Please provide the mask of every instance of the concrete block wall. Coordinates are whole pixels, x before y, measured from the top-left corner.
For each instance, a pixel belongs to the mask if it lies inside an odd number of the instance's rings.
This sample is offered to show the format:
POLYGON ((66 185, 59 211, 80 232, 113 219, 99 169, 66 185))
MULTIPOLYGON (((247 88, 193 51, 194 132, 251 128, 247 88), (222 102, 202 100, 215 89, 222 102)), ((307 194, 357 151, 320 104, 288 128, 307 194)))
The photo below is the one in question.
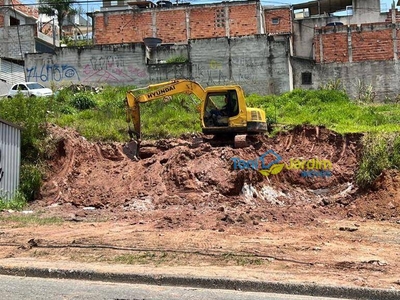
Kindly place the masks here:
POLYGON ((20 26, 16 26, 6 27, 0 28, 0 35, 1 39, 0 48, 0 57, 6 57, 16 59, 24 59, 24 54, 34 52, 35 48, 36 25, 22 25, 20 26))
POLYGON ((348 63, 335 63, 317 64, 311 60, 292 58, 291 63, 293 68, 294 80, 294 84, 295 88, 310 89, 318 89, 320 86, 339 79, 343 87, 352 99, 357 99, 360 92, 360 84, 367 87, 371 86, 374 93, 376 102, 380 102, 384 101, 386 97, 393 99, 400 94, 400 87, 398 84, 398 79, 400 75, 400 63, 397 61, 367 61, 348 63), (302 84, 302 73, 312 73, 312 84, 302 84))
POLYGON ((97 86, 108 85, 147 84, 149 76, 147 68, 145 64, 145 48, 143 44, 130 44, 126 45, 110 45, 85 49, 75 48, 58 48, 55 55, 49 54, 27 54, 25 68, 27 80, 40 82, 47 86, 54 84, 58 86, 67 85, 73 83, 97 86))
POLYGON ((190 41, 190 55, 192 63, 192 75, 194 79, 206 85, 222 85, 232 83, 236 83, 242 85, 246 93, 260 93, 258 94, 283 93, 289 89, 288 55, 286 51, 288 44, 287 40, 277 41, 269 41, 267 35, 258 35, 247 37, 208 39, 199 39, 190 41))
POLYGON ((213 85, 222 85, 230 83, 237 83, 243 86, 246 93, 257 93, 262 94, 286 92, 289 88, 287 40, 271 41, 265 34, 251 37, 223 38, 190 40, 189 45, 162 46, 158 47, 154 55, 167 58, 186 54, 189 59, 187 63, 170 63, 146 64, 146 48, 143 43, 137 43, 122 45, 99 45, 92 48, 83 49, 79 48, 58 48, 56 55, 48 54, 27 54, 25 68, 27 80, 37 81, 49 86, 54 84, 59 86, 77 83, 98 86, 109 84, 122 86, 127 85, 144 86, 150 83, 157 83, 176 78, 189 78, 198 81, 204 86, 213 85))
POLYGON ((189 44, 190 48, 190 55, 192 66, 192 76, 195 80, 200 82, 205 85, 225 85, 233 82, 231 74, 229 40, 228 38, 217 38, 213 39, 203 39, 191 40, 189 44))

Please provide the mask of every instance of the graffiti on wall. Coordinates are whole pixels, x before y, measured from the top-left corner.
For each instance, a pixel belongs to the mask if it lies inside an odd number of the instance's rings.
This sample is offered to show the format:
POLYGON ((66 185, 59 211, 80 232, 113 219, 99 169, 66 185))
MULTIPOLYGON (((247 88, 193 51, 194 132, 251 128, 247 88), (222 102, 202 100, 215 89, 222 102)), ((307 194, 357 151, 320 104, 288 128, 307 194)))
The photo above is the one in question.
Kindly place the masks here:
POLYGON ((235 81, 238 82, 257 81, 261 74, 266 74, 267 65, 266 64, 266 59, 261 57, 250 57, 244 54, 242 56, 232 57, 231 61, 232 67, 233 76, 235 81))
POLYGON ((198 81, 206 83, 208 85, 221 85, 229 82, 229 76, 225 74, 226 70, 224 71, 222 63, 215 60, 210 60, 207 64, 195 63, 192 66, 192 70, 193 78, 198 81))
POLYGON ((75 64, 67 64, 55 62, 52 57, 46 58, 36 59, 33 65, 26 68, 26 76, 28 81, 49 82, 60 82, 64 81, 71 82, 94 83, 133 83, 139 78, 146 78, 148 75, 146 69, 138 67, 134 64, 126 62, 123 56, 113 55, 102 55, 96 56, 92 55, 87 61, 89 62, 80 67, 78 62, 75 64))
POLYGON ((149 74, 149 78, 151 82, 164 81, 166 80, 179 78, 180 79, 188 78, 188 64, 186 63, 175 63, 171 64, 158 64, 150 65, 148 66, 149 74))
POLYGON ((37 65, 26 69, 26 73, 27 81, 36 81, 49 82, 53 81, 58 82, 66 80, 71 81, 79 81, 80 79, 79 75, 77 71, 74 66, 66 64, 53 64, 45 63, 47 64, 37 65))
POLYGON ((139 78, 143 78, 147 77, 146 69, 140 68, 130 63, 125 62, 124 57, 116 55, 112 55, 106 56, 102 55, 100 56, 92 56, 89 63, 84 66, 83 71, 84 77, 83 82, 96 82, 98 83, 102 82, 109 83, 119 83, 134 82, 139 78))
POLYGON ((232 81, 240 83, 241 82, 245 82, 258 81, 260 74, 266 74, 266 67, 267 69, 265 58, 255 58, 244 56, 233 57, 231 60, 232 76, 231 80, 230 79, 228 74, 229 70, 229 66, 227 64, 224 68, 224 64, 219 61, 213 59, 205 64, 193 64, 192 71, 195 79, 201 82, 205 82, 209 85, 225 84, 232 81))

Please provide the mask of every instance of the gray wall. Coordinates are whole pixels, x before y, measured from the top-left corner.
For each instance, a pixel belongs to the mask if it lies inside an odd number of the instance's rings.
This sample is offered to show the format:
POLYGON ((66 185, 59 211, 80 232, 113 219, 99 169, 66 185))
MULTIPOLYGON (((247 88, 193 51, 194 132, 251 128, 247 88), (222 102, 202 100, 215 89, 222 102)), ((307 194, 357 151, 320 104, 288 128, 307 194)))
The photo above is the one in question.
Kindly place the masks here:
POLYGON ((30 53, 35 51, 35 43, 36 29, 36 25, 22 25, 20 26, 16 26, 6 27, 0 28, 0 35, 1 39, 0 48, 0 57, 4 57, 16 59, 23 59, 25 53, 30 53))
POLYGON ((8 200, 12 198, 18 189, 19 184, 20 162, 20 129, 0 119, 0 197, 8 200))
POLYGON ((59 48, 55 55, 49 54, 27 54, 25 62, 26 80, 31 81, 37 81, 49 86, 55 84, 59 86, 74 83, 78 83, 90 85, 133 85, 140 86, 176 78, 191 78, 206 86, 230 83, 240 83, 247 93, 258 93, 262 94, 273 93, 281 93, 289 90, 288 39, 274 40, 265 35, 249 36, 250 37, 203 39, 191 40, 188 45, 178 45, 162 46, 151 52, 151 61, 157 60, 166 60, 179 56, 188 56, 189 63, 146 64, 148 53, 145 46, 141 43, 118 45, 95 46, 91 48, 59 48))
POLYGON ((372 86, 376 101, 383 101, 387 97, 392 99, 400 94, 399 78, 400 74, 400 62, 396 61, 384 61, 351 63, 341 64, 336 63, 326 64, 316 64, 312 61, 303 59, 293 58, 292 63, 294 75, 294 86, 299 88, 308 89, 317 89, 321 84, 325 84, 333 80, 339 79, 344 88, 351 98, 357 99, 360 89, 360 83, 366 86, 372 86), (301 75, 304 72, 312 72, 312 85, 303 85, 301 75))
POLYGON ((8 88, 9 89, 5 90, 4 89, 4 85, 0 85, 0 95, 7 93, 12 84, 25 81, 25 69, 23 65, 17 64, 8 60, 0 58, 0 81, 5 83, 6 81, 8 88))
POLYGON ((192 73, 194 79, 206 85, 220 85, 230 83, 237 83, 243 86, 246 93, 268 94, 273 93, 279 94, 289 90, 288 39, 274 40, 264 35, 251 36, 238 38, 204 39, 192 40, 190 43, 191 47, 192 73))

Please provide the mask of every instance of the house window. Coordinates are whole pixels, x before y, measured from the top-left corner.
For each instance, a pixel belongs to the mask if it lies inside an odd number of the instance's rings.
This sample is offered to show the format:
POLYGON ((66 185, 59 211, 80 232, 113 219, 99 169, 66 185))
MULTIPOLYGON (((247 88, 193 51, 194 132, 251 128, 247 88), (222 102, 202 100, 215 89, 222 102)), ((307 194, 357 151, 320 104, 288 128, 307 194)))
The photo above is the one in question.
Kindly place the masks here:
POLYGON ((353 14, 353 7, 351 6, 346 6, 346 10, 347 16, 352 16, 353 14))
POLYGON ((310 72, 304 72, 300 75, 302 75, 302 84, 305 85, 311 85, 312 83, 312 73, 310 72))
POLYGON ((278 18, 272 18, 271 22, 272 22, 273 25, 278 25, 280 23, 280 19, 278 18))
POLYGON ((13 26, 20 25, 20 20, 11 16, 10 17, 10 26, 13 26))

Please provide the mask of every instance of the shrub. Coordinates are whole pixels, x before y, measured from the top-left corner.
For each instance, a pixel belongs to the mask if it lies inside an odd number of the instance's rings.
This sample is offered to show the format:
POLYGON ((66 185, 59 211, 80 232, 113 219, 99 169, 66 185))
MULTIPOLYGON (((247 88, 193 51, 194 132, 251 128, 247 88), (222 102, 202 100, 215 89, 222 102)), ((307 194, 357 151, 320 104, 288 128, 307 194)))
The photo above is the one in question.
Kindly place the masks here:
POLYGON ((13 210, 19 210, 23 209, 26 205, 27 204, 26 199, 23 193, 19 192, 17 192, 12 199, 8 200, 5 200, 0 197, 0 210, 12 209, 13 210))
POLYGON ((370 186, 381 173, 381 172, 386 169, 400 168, 400 137, 398 133, 367 133, 362 140, 363 148, 361 162, 356 174, 356 181, 359 186, 363 188, 370 186))
POLYGON ((37 195, 40 189, 42 181, 42 173, 39 167, 32 164, 26 164, 21 165, 20 180, 20 191, 24 196, 27 201, 34 200, 37 195))
POLYGON ((174 56, 176 57, 172 57, 166 60, 166 63, 183 63, 188 61, 188 59, 186 57, 182 56, 174 56))
POLYGON ((94 99, 86 93, 79 93, 74 95, 71 101, 71 105, 75 108, 79 110, 84 110, 96 107, 96 103, 94 99))

